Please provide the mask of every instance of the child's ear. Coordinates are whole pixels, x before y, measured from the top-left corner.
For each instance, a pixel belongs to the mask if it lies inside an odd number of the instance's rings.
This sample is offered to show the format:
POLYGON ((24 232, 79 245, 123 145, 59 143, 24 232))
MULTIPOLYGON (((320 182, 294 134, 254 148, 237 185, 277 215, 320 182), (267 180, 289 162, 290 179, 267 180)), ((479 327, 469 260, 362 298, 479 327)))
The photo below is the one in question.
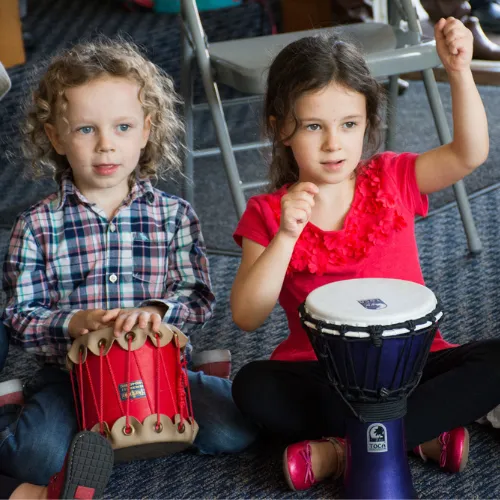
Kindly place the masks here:
POLYGON ((49 140, 56 151, 60 155, 65 155, 65 150, 60 140, 59 134, 56 127, 52 124, 46 123, 44 127, 45 132, 49 140))
POLYGON ((147 115, 144 120, 143 137, 143 141, 142 148, 145 148, 148 142, 151 130, 151 115, 147 115))

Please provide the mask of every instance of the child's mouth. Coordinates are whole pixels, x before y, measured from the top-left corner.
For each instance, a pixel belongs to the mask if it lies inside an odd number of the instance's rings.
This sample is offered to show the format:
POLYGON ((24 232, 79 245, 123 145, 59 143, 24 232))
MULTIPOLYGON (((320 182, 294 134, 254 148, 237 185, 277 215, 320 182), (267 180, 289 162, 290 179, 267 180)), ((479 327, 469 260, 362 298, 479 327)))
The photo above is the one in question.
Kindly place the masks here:
POLYGON ((119 165, 117 164, 101 164, 97 165, 93 165, 95 170, 98 175, 106 176, 111 175, 115 173, 119 167, 119 165))

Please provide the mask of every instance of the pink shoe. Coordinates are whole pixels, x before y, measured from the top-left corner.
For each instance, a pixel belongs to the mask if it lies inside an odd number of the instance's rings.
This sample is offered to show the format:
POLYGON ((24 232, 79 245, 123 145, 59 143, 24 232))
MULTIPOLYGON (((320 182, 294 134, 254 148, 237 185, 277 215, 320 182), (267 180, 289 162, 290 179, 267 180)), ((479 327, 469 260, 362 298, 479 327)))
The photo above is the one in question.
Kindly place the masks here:
POLYGON ((210 350, 197 353, 193 353, 192 359, 193 365, 192 371, 199 371, 203 372, 207 375, 229 379, 231 374, 231 354, 229 350, 216 349, 218 350, 210 350))
MULTIPOLYGON (((448 432, 444 432, 438 436, 438 440, 441 445, 441 454, 439 464, 440 467, 452 473, 462 472, 467 465, 469 450, 469 435, 468 430, 464 427, 458 427, 448 432)), ((424 461, 427 461, 427 458, 422 451, 420 445, 413 450, 416 454, 421 456, 424 461)))
POLYGON ((98 433, 87 431, 81 431, 73 439, 67 454, 62 470, 51 478, 47 490, 47 499, 93 499, 102 498, 106 486, 110 478, 114 461, 114 455, 110 442, 98 433))
POLYGON ((8 404, 11 405, 24 405, 23 386, 21 379, 14 379, 0 383, 0 407, 8 404))
POLYGON ((287 447, 284 452, 283 461, 283 467, 284 473, 288 486, 293 490, 305 490, 321 481, 316 479, 312 470, 311 451, 310 442, 330 442, 334 445, 338 457, 342 456, 342 460, 338 460, 338 467, 332 476, 335 480, 344 472, 344 456, 345 440, 340 438, 328 438, 314 441, 308 440, 293 444, 287 447))

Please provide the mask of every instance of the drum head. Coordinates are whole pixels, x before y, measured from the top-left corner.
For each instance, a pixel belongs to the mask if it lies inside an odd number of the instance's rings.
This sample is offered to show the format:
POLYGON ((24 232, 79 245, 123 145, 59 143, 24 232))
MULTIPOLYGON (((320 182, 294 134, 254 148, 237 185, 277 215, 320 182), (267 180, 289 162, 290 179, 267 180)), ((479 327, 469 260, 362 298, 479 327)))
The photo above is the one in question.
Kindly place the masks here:
MULTIPOLYGON (((411 320, 417 321, 435 310, 437 306, 437 300, 433 292, 425 286, 413 282, 395 279, 375 278, 345 280, 328 284, 318 288, 309 294, 305 302, 305 310, 309 317, 333 325, 348 325, 354 327, 367 327, 375 325, 387 326, 399 324, 411 320)), ((396 335, 403 332, 393 331, 389 334, 396 335)), ((440 312, 436 320, 442 316, 440 312)))

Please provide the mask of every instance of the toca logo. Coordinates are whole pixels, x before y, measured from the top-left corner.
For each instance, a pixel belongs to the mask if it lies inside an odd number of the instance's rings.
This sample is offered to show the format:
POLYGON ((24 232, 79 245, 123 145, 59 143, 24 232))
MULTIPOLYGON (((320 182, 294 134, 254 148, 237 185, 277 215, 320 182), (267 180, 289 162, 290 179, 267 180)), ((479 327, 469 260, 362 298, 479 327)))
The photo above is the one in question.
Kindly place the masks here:
POLYGON ((379 423, 373 423, 368 427, 367 432, 367 451, 370 453, 379 453, 388 451, 387 436, 387 429, 383 424, 379 423))

